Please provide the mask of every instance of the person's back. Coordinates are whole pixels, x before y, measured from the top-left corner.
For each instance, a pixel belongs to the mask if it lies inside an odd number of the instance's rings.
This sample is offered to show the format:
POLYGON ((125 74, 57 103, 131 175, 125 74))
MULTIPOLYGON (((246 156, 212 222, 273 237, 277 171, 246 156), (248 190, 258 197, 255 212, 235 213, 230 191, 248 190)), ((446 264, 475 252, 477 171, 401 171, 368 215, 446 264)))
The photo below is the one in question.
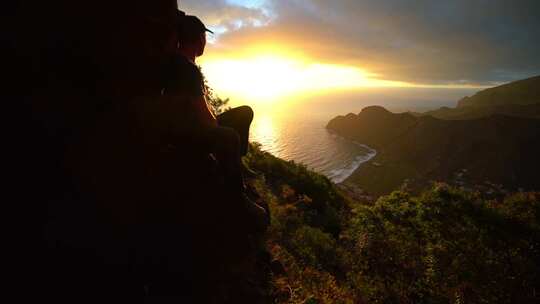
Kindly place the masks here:
POLYGON ((237 198, 237 204, 244 205, 239 210, 245 209, 252 210, 252 214, 248 216, 254 226, 258 229, 264 230, 269 220, 265 210, 248 199, 244 193, 245 186, 242 175, 243 167, 241 157, 247 154, 249 127, 253 118, 253 112, 250 107, 245 106, 233 109, 216 117, 210 108, 206 99, 207 92, 204 77, 200 69, 195 62, 196 58, 204 54, 206 43, 206 32, 210 32, 197 17, 187 15, 179 18, 178 34, 179 44, 178 53, 165 76, 163 94, 177 99, 178 103, 183 103, 182 107, 187 109, 190 113, 188 119, 191 124, 187 133, 183 134, 186 141, 214 155, 217 160, 225 181, 225 186, 230 196, 237 198))

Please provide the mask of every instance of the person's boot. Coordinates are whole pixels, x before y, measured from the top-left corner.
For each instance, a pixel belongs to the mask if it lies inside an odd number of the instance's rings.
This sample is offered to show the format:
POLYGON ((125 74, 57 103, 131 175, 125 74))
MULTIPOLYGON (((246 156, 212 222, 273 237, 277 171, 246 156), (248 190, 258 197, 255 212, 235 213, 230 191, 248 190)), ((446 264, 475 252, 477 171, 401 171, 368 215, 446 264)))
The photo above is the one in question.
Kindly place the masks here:
POLYGON ((244 164, 244 162, 241 162, 241 168, 243 177, 249 179, 254 179, 260 174, 258 174, 254 171, 250 169, 247 165, 244 164))
POLYGON ((243 190, 249 198, 253 201, 257 202, 261 200, 263 200, 253 184, 249 182, 244 181, 244 186, 243 190))
POLYGON ((270 224, 270 219, 269 215, 265 209, 258 204, 254 202, 243 192, 241 195, 245 207, 247 212, 248 220, 249 225, 255 233, 264 233, 267 229, 270 224))
POLYGON ((270 218, 271 218, 269 206, 268 204, 261 196, 257 191, 255 187, 255 186, 248 182, 246 183, 245 181, 244 186, 244 190, 243 190, 247 197, 249 199, 256 205, 263 208, 266 213, 266 220, 269 224, 270 222, 270 218))

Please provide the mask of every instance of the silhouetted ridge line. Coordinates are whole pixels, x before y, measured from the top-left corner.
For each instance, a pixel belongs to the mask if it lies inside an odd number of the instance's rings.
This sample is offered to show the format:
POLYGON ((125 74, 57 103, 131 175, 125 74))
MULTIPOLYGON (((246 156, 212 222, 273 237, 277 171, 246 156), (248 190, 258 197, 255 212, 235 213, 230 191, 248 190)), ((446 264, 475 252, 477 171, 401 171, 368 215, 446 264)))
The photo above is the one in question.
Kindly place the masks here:
POLYGON ((426 187, 430 181, 448 181, 455 180, 456 176, 465 170, 467 179, 473 184, 480 184, 486 182, 500 184, 511 189, 537 189, 540 185, 538 174, 540 167, 540 120, 497 114, 473 120, 443 120, 428 116, 415 117, 408 113, 395 114, 376 108, 371 108, 356 115, 341 116, 329 121, 327 128, 355 141, 377 148, 378 153, 376 157, 356 170, 345 182, 356 185, 372 194, 385 194, 404 184, 416 190, 426 187))
POLYGON ((540 118, 540 76, 536 76, 531 78, 514 82, 500 86, 480 91, 471 97, 466 97, 459 101, 456 108, 442 107, 439 109, 422 113, 417 113, 418 116, 428 115, 442 119, 453 120, 459 120, 480 118, 496 114, 501 114, 520 117, 540 118))
POLYGON ((530 78, 513 82, 492 88, 483 90, 470 97, 466 97, 459 101, 457 107, 479 107, 505 105, 511 104, 524 105, 540 103, 540 76, 536 76, 530 78))

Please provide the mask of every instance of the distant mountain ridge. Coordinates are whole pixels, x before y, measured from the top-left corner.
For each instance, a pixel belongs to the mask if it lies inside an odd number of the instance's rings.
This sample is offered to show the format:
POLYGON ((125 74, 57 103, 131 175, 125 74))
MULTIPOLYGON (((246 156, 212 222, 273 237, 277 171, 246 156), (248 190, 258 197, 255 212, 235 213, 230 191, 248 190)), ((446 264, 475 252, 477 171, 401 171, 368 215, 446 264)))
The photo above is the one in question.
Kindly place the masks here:
POLYGON ((517 105, 526 105, 540 103, 540 75, 526 79, 517 81, 480 91, 471 97, 466 97, 460 100, 457 105, 458 108, 465 107, 474 107, 497 106, 514 104, 517 105))
POLYGON ((382 195, 394 190, 405 183, 413 189, 420 189, 426 186, 432 181, 449 181, 459 177, 478 184, 486 182, 497 184, 513 189, 521 188, 536 189, 540 187, 538 176, 540 169, 540 120, 499 115, 471 120, 443 120, 428 116, 416 117, 408 113, 394 114, 381 107, 367 107, 357 115, 353 114, 336 117, 328 123, 327 128, 347 138, 372 146, 378 150, 377 156, 354 173, 344 182, 355 184, 373 194, 382 195))
POLYGON ((498 114, 503 115, 519 117, 540 118, 540 103, 524 105, 513 104, 492 106, 486 106, 478 107, 468 106, 455 108, 443 107, 439 109, 422 113, 416 116, 432 116, 436 118, 448 120, 453 120, 476 119, 498 114))
POLYGON ((439 109, 422 113, 420 115, 429 115, 437 118, 453 120, 466 119, 473 119, 485 117, 495 114, 500 114, 512 116, 540 118, 540 76, 517 81, 480 91, 471 97, 465 97, 458 102, 456 108, 443 107, 439 109))
POLYGON ((377 149, 381 148, 401 135, 413 126, 417 124, 418 119, 409 113, 394 114, 382 107, 378 106, 371 106, 365 108, 357 115, 351 113, 346 116, 339 116, 331 121, 326 128, 337 131, 342 136, 355 139, 362 143, 377 149))

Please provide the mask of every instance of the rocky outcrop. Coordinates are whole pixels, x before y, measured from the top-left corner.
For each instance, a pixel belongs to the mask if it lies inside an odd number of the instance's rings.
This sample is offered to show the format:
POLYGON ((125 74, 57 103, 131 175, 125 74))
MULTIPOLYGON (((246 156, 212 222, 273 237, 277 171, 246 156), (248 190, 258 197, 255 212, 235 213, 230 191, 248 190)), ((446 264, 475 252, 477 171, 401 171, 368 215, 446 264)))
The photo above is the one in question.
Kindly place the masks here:
MULTIPOLYGON (((11 176, 15 210, 8 212, 15 222, 14 243, 5 246, 15 251, 12 259, 14 291, 18 297, 26 295, 56 302, 101 302, 105 299, 117 299, 121 302, 140 302, 145 298, 162 295, 181 302, 207 302, 214 299, 223 281, 229 279, 230 267, 246 260, 254 261, 258 247, 245 229, 242 209, 237 199, 229 195, 212 159, 188 143, 177 140, 174 122, 181 119, 182 111, 174 118, 175 105, 160 97, 161 68, 175 50, 174 35, 177 4, 174 0, 156 1, 93 1, 83 4, 62 0, 33 3, 29 1, 18 5, 14 28, 19 32, 9 44, 18 73, 13 74, 15 95, 9 100, 16 105, 13 141, 8 143, 11 165, 8 171, 11 176)), ((251 267, 236 267, 235 274, 251 267)), ((218 302, 236 301, 232 298, 218 302)))
POLYGON ((358 115, 352 113, 345 116, 339 116, 331 120, 327 125, 327 129, 335 131, 341 135, 349 138, 360 139, 362 143, 377 149, 381 148, 405 132, 417 123, 417 119, 412 115, 408 113, 394 114, 382 107, 378 106, 365 107, 358 115))

